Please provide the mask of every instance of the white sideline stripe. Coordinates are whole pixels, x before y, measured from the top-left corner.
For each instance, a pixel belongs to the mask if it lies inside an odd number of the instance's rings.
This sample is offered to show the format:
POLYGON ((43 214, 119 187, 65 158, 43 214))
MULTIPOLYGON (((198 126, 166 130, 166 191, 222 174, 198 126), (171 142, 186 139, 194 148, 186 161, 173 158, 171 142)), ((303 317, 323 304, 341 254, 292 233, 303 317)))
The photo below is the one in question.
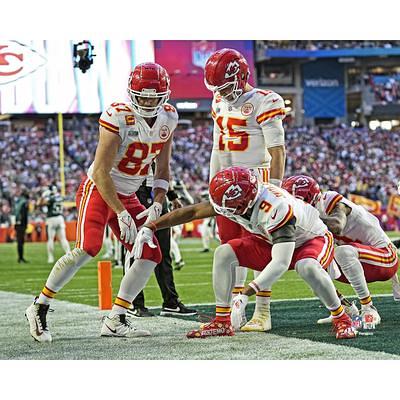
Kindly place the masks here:
POLYGON ((99 311, 96 307, 57 300, 54 300, 55 313, 49 315, 50 328, 53 336, 53 342, 51 346, 35 343, 29 334, 28 324, 23 317, 23 313, 32 300, 32 296, 0 291, 0 312, 3 317, 2 329, 13 325, 13 335, 0 335, 0 359, 53 359, 157 359, 191 359, 244 359, 249 360, 292 359, 361 359, 365 360, 386 359, 400 359, 400 356, 382 352, 364 350, 352 347, 344 347, 339 344, 329 344, 271 334, 249 334, 239 333, 231 338, 212 338, 204 340, 187 340, 184 335, 188 330, 197 328, 200 323, 183 319, 158 317, 138 319, 133 319, 133 323, 143 329, 147 329, 153 332, 153 336, 145 339, 140 339, 99 338, 101 316, 108 312, 99 311), (168 350, 160 353, 161 347, 168 350), (14 307, 9 307, 11 301, 14 307))

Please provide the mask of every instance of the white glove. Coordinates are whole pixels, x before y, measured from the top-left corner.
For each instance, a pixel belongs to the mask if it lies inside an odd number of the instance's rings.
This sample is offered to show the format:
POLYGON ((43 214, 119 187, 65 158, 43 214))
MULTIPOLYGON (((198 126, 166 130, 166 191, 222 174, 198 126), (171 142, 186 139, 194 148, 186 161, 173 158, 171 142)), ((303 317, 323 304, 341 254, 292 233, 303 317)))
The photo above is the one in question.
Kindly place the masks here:
POLYGON ((162 210, 162 204, 158 203, 159 202, 154 202, 150 207, 137 215, 136 218, 138 220, 147 216, 147 218, 144 224, 151 222, 159 218, 161 214, 162 210))
POLYGON ((242 321, 245 320, 245 311, 248 301, 248 296, 246 295, 240 294, 238 295, 233 297, 232 302, 231 321, 232 325, 235 330, 239 330, 242 325, 242 321))
POLYGON ((120 239, 125 242, 129 244, 133 244, 134 241, 137 234, 137 229, 135 224, 131 216, 126 209, 121 212, 122 213, 117 214, 118 222, 120 230, 120 239))
POLYGON ((147 244, 150 248, 154 248, 158 247, 154 244, 153 239, 153 232, 150 228, 142 227, 139 231, 136 238, 134 246, 132 250, 133 255, 135 259, 140 259, 142 255, 143 249, 144 244, 147 244))

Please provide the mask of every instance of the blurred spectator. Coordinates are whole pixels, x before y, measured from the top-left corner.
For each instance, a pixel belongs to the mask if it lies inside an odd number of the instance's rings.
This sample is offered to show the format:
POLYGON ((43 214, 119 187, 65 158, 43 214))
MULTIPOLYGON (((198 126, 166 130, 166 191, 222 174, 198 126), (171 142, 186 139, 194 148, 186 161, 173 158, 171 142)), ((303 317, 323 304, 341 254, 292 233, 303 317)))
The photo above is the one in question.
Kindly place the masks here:
POLYGON ((376 101, 382 104, 394 103, 398 103, 400 100, 400 75, 398 74, 387 76, 378 76, 370 75, 369 82, 374 93, 376 101))
POLYGON ((27 228, 28 224, 29 204, 29 193, 27 189, 22 189, 15 203, 14 211, 15 219, 15 227, 17 242, 18 259, 18 263, 27 263, 23 255, 24 251, 25 235, 27 228))

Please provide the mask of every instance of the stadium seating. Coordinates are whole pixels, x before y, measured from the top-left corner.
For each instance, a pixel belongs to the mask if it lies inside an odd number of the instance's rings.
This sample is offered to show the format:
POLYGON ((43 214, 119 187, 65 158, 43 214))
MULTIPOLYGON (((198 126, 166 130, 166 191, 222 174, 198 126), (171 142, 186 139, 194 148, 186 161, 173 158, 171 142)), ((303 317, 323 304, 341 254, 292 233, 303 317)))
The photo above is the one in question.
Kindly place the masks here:
MULTIPOLYGON (((330 128, 306 127, 286 129, 287 158, 286 175, 305 173, 315 177, 323 189, 330 188, 345 194, 351 193, 361 195, 373 200, 380 200, 385 207, 391 194, 395 194, 398 177, 398 155, 400 151, 400 132, 379 129, 372 131, 365 128, 353 128, 341 126, 330 128)), ((54 121, 50 118, 43 126, 35 125, 15 130, 0 132, 0 203, 4 220, 19 185, 28 187, 34 201, 40 196, 45 186, 52 182, 59 180, 58 155, 58 137, 54 121)), ((172 172, 175 178, 183 180, 196 201, 200 200, 200 193, 208 187, 209 162, 212 146, 212 125, 210 120, 194 123, 193 127, 178 128, 175 133, 173 149, 172 172)), ((75 192, 82 176, 92 162, 97 143, 98 133, 97 117, 74 117, 64 121, 65 168, 67 200, 74 201, 75 192)), ((39 208, 31 213, 33 221, 43 220, 44 216, 39 208)), ((67 220, 76 219, 76 210, 72 210, 66 214, 67 220)))

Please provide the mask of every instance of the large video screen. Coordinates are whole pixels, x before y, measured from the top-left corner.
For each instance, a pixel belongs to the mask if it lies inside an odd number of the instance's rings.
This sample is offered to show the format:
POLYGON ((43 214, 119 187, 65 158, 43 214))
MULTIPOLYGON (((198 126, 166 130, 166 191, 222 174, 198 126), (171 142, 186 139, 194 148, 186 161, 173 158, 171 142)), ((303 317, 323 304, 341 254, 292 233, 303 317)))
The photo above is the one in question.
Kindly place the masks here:
POLYGON ((154 61, 154 48, 153 41, 147 40, 94 40, 90 42, 94 45, 94 62, 90 69, 84 73, 73 67, 73 44, 81 41, 42 40, 28 41, 0 40, 0 113, 100 113, 109 103, 125 100, 128 79, 131 68, 138 63, 146 61, 154 61))
POLYGON ((250 67, 250 84, 254 84, 254 66, 253 41, 249 40, 222 40, 206 41, 184 40, 165 40, 161 41, 155 41, 155 60, 166 68, 171 78, 171 99, 178 99, 189 98, 193 99, 212 98, 210 91, 204 86, 204 66, 209 56, 218 49, 227 48, 232 48, 242 53, 247 60, 250 67))

